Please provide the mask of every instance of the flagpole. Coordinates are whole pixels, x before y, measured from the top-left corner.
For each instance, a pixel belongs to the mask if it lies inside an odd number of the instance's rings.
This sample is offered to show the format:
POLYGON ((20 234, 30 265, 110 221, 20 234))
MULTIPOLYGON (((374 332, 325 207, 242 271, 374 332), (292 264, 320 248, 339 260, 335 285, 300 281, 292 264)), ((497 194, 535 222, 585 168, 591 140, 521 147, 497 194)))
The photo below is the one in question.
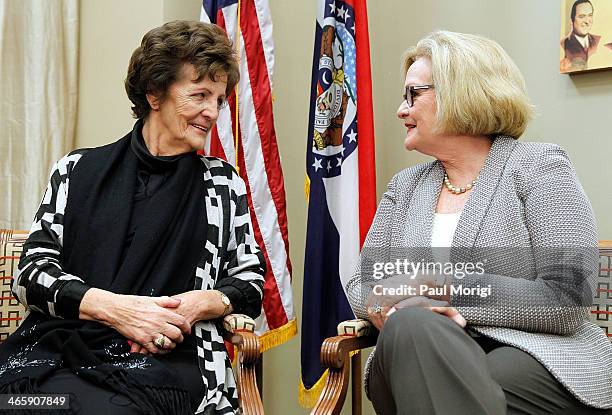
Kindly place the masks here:
MULTIPOLYGON (((338 323, 355 317, 344 289, 359 261, 359 253, 363 238, 367 232, 376 208, 374 149, 374 134, 372 118, 371 77, 366 7, 366 0, 347 0, 338 4, 333 0, 319 0, 316 26, 311 79, 311 100, 307 141, 305 190, 308 200, 308 215, 304 269, 302 316, 309 316, 302 319, 300 404, 307 408, 315 405, 326 382, 330 381, 329 370, 323 370, 320 363, 321 345, 325 338, 334 334, 338 323), (335 113, 332 108, 341 108, 335 113), (346 220, 355 217, 359 220, 346 220)), ((354 370, 358 372, 359 353, 351 356, 354 370)), ((358 406, 358 394, 354 393, 354 411, 358 406)))
MULTIPOLYGON (((235 167, 237 171, 238 175, 240 175, 239 157, 239 83, 237 83, 235 87, 235 121, 234 125, 235 131, 234 130, 235 144, 235 167)), ((241 30, 240 26, 241 22, 241 0, 238 0, 237 11, 237 16, 236 37, 235 35, 236 43, 237 56, 239 67, 240 70, 241 58, 241 52, 240 42, 241 30)))

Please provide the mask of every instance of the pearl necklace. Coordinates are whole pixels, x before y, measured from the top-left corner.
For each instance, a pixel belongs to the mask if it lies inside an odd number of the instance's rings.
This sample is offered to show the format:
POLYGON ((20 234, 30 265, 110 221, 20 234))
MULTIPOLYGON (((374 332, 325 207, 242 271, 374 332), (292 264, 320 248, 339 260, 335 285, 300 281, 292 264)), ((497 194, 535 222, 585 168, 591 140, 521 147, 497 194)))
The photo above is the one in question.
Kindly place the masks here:
POLYGON ((456 194, 460 194, 464 193, 473 188, 473 187, 476 183, 476 180, 474 180, 464 188, 452 185, 445 171, 444 178, 444 184, 445 186, 451 193, 456 194))

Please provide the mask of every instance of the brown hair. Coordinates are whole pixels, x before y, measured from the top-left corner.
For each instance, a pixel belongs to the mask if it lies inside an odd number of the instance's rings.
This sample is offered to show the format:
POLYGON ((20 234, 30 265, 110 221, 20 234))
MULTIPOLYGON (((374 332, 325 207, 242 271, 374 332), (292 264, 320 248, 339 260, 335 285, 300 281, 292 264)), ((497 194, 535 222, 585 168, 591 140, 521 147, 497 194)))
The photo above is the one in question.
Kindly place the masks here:
POLYGON ((236 55, 231 42, 223 30, 216 25, 194 21, 172 21, 151 30, 145 34, 139 47, 135 49, 130 59, 125 86, 128 97, 133 104, 132 110, 135 118, 142 119, 147 117, 151 110, 146 94, 158 94, 163 99, 170 85, 176 81, 184 64, 192 64, 195 68, 199 80, 206 76, 215 82, 219 76, 227 75, 226 95, 229 96, 239 79, 239 70, 236 55))

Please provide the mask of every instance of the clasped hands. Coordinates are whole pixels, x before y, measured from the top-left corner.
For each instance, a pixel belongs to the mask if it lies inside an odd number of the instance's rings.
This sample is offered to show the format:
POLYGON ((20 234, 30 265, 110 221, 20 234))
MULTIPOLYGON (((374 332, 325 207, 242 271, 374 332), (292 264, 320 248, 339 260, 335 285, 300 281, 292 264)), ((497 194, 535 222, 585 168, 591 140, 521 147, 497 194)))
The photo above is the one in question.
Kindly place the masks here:
POLYGON ((212 290, 193 290, 173 296, 149 297, 144 296, 115 294, 108 291, 92 288, 86 292, 81 303, 80 318, 99 321, 113 328, 125 337, 130 345, 130 352, 148 354, 166 354, 175 348, 177 344, 182 342, 185 335, 190 334, 193 325, 198 321, 216 318, 222 315, 226 307, 221 303, 219 293, 212 290))
POLYGON ((192 324, 186 316, 181 314, 178 309, 183 301, 179 298, 169 297, 138 297, 137 303, 142 298, 146 304, 140 304, 139 322, 141 325, 137 327, 131 322, 126 325, 126 334, 121 331, 119 327, 115 327, 119 332, 123 334, 129 339, 134 339, 129 341, 131 353, 154 354, 164 354, 168 353, 184 340, 184 334, 190 334, 192 324), (129 332, 131 336, 127 335, 129 332))
POLYGON ((421 276, 413 278, 404 275, 400 275, 376 281, 372 286, 371 292, 366 303, 368 316, 369 321, 380 331, 383 327, 386 321, 393 313, 402 308, 411 307, 422 307, 427 308, 434 312, 445 315, 462 327, 466 327, 466 320, 455 308, 450 306, 450 297, 447 295, 430 295, 426 296, 415 294, 423 292, 431 292, 432 290, 421 290, 420 287, 427 287, 431 288, 435 287, 434 279, 421 276))

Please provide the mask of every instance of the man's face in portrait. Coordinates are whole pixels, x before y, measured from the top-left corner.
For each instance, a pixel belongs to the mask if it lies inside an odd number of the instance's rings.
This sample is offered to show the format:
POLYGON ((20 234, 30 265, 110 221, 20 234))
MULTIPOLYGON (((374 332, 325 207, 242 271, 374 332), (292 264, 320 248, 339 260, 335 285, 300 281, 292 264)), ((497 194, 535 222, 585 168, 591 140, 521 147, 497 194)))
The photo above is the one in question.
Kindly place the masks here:
POLYGON ((576 35, 581 36, 586 36, 590 31, 592 26, 593 20, 593 6, 589 3, 582 3, 576 6, 576 13, 575 17, 573 21, 573 31, 576 35))

